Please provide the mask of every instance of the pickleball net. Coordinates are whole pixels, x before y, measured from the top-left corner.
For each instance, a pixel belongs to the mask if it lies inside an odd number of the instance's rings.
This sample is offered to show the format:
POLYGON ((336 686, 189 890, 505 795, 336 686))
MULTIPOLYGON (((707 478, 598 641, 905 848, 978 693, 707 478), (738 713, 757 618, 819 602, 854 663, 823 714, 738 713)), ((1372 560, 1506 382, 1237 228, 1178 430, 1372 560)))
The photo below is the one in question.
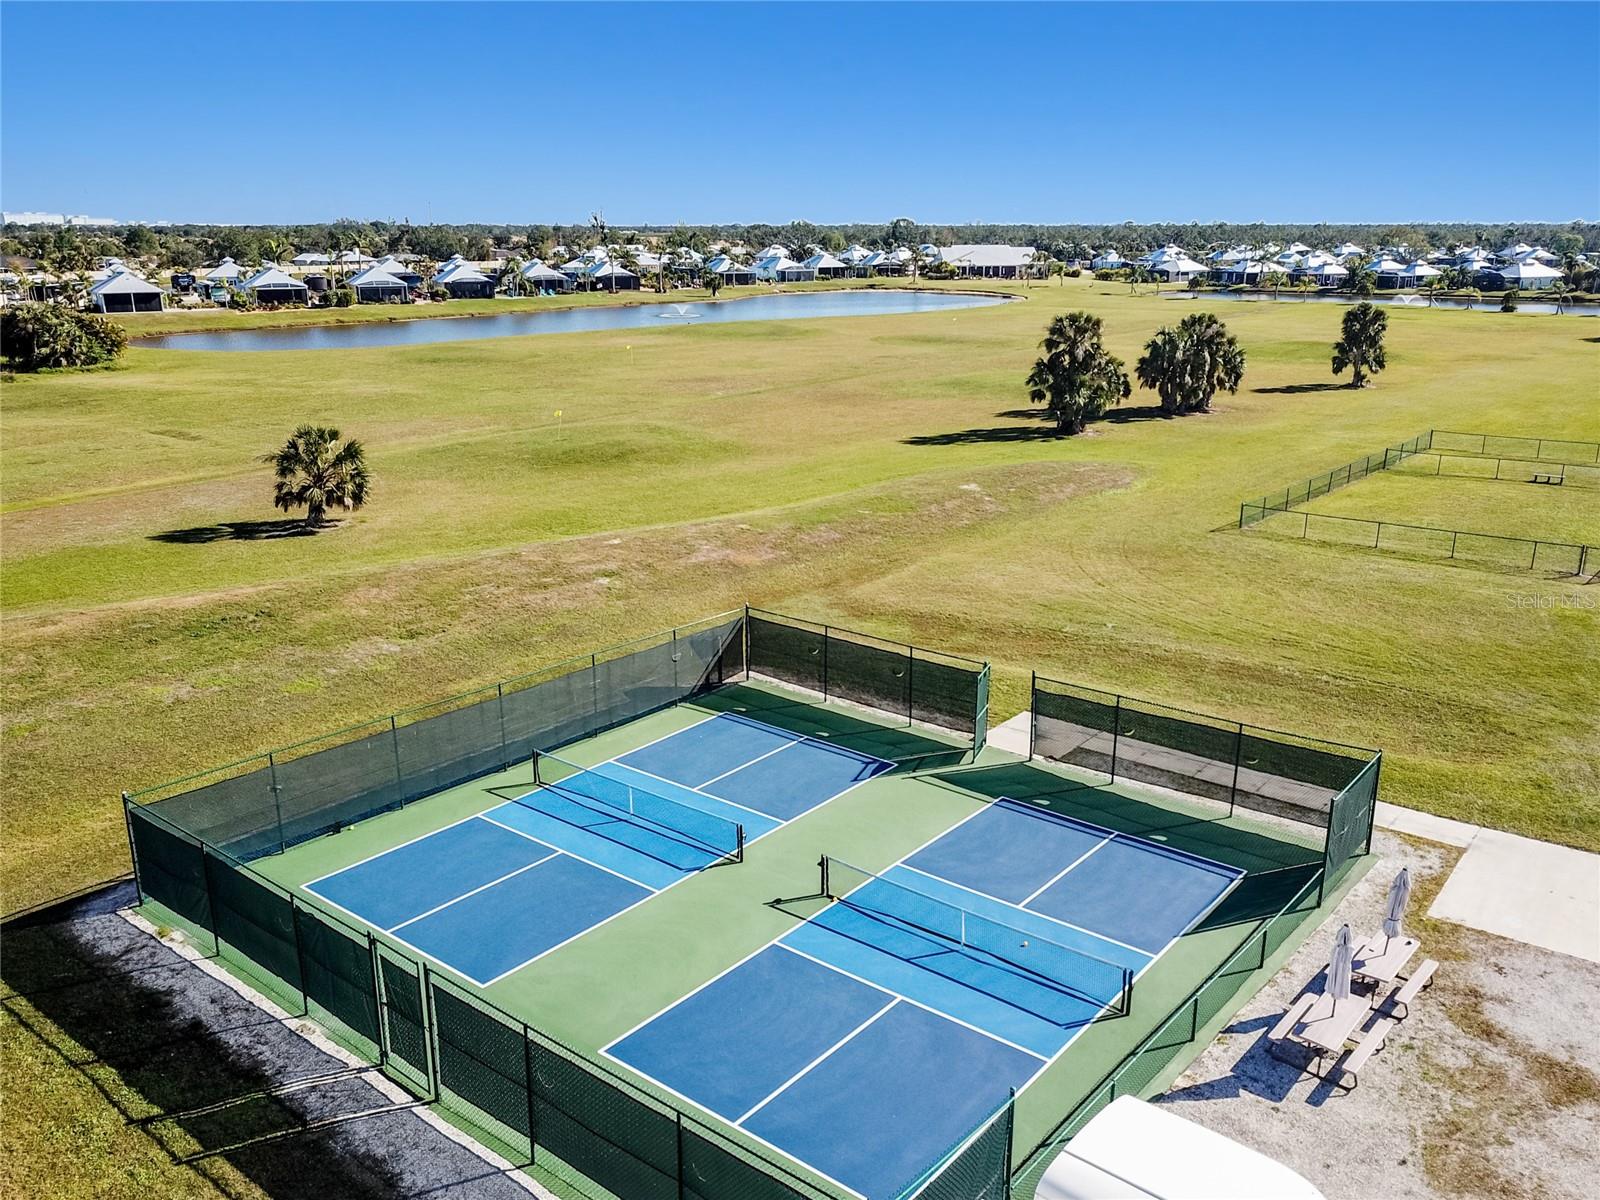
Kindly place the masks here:
POLYGON ((1077 1024, 1106 1015, 1126 1015, 1131 1003, 1134 970, 1042 935, 1036 928, 1025 928, 950 902, 829 856, 822 859, 822 895, 879 923, 888 932, 864 937, 874 946, 1058 1024, 1077 1024), (968 958, 970 966, 953 964, 925 949, 929 941, 968 958), (1052 1002, 1050 995, 1066 998, 1067 1003, 1052 1002), (1085 1004, 1094 1012, 1085 1017, 1085 1004))
POLYGON ((661 834, 727 861, 742 862, 746 835, 743 824, 697 808, 637 784, 605 774, 603 768, 579 766, 546 751, 534 751, 532 758, 535 783, 594 810, 623 818, 650 832, 661 834))

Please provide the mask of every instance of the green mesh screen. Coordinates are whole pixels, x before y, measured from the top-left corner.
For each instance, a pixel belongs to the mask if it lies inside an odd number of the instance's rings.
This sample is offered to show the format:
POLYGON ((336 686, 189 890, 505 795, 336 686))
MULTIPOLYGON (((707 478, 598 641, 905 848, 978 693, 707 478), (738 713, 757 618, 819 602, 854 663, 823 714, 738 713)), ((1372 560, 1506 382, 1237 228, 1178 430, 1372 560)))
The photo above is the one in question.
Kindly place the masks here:
POLYGON ((687 688, 680 691, 677 680, 680 663, 675 641, 660 644, 596 662, 597 728, 604 728, 627 722, 672 703, 688 692, 687 688))
POLYGON ((282 824, 282 842, 286 847, 400 804, 392 735, 387 720, 332 736, 335 744, 314 743, 275 756, 274 767, 282 824))
POLYGON ((423 1003, 421 981, 414 964, 397 960, 386 948, 378 946, 383 1025, 389 1060, 395 1062, 426 1090, 431 1090, 427 1027, 423 1003))
POLYGON ((157 813, 171 825, 212 846, 244 859, 282 848, 271 774, 266 756, 214 772, 218 777, 184 792, 137 806, 157 813))
POLYGON ((681 1142, 681 1173, 685 1200, 808 1200, 826 1194, 791 1176, 787 1168, 769 1162, 757 1163, 750 1161, 751 1150, 732 1147, 710 1130, 684 1121, 681 1142))
POLYGON ((953 1154, 926 1183, 902 1192, 902 1196, 923 1200, 1006 1200, 1010 1195, 1010 1174, 1013 1103, 1009 1101, 987 1120, 980 1131, 953 1154))
POLYGON ((911 655, 911 719, 967 733, 977 733, 977 712, 987 708, 987 669, 975 663, 961 665, 928 657, 924 652, 912 650, 911 655))
POLYGON ((909 719, 911 696, 911 660, 908 652, 874 645, 829 631, 825 636, 824 655, 824 690, 828 698, 846 700, 909 719))
POLYGON ((678 1194, 677 1127, 675 1116, 632 1090, 604 1078, 563 1049, 536 1037, 533 1043, 535 1116, 538 1144, 610 1192, 630 1200, 676 1200, 678 1194))
POLYGON ((1374 815, 1381 756, 1366 765, 1358 776, 1333 799, 1325 856, 1325 874, 1329 888, 1337 883, 1351 862, 1365 853, 1369 844, 1374 815))
POLYGON ((431 982, 432 1004, 438 1043, 439 1086, 443 1103, 487 1130, 505 1137, 508 1131, 526 1141, 531 1137, 523 1031, 434 976, 431 982))
POLYGON ((294 920, 294 907, 290 897, 216 854, 208 853, 204 858, 217 939, 258 968, 264 969, 298 994, 302 988, 294 920))
POLYGON ((1117 712, 1116 774, 1120 778, 1128 778, 1226 802, 1232 799, 1240 730, 1239 725, 1123 697, 1117 712))
POLYGON ((752 614, 748 620, 748 667, 752 673, 764 675, 816 692, 824 692, 826 667, 824 657, 825 634, 819 629, 803 628, 752 614))
POLYGON ((501 768, 507 761, 503 738, 499 699, 494 693, 477 693, 474 702, 447 701, 452 707, 440 712, 442 705, 409 713, 397 720, 390 752, 389 776, 398 768, 401 780, 399 794, 406 802, 451 787, 501 768))
POLYGON ((524 760, 536 749, 555 747, 584 738, 595 731, 595 695, 592 669, 586 661, 580 669, 512 690, 509 684, 502 700, 507 754, 515 760, 524 760))
POLYGON ((380 1035, 378 1008, 369 943, 334 924, 330 918, 299 905, 295 905, 295 926, 301 949, 304 989, 309 1011, 325 1021, 330 1018, 361 1042, 363 1054, 376 1061, 380 1035))
POLYGON ((1112 771, 1114 743, 1112 735, 1117 723, 1115 696, 1036 679, 1033 691, 1033 753, 1037 756, 1071 764, 1095 772, 1109 775, 1112 771))
POLYGON ((143 894, 201 928, 213 931, 214 925, 206 882, 203 849, 198 843, 166 826, 159 816, 138 806, 129 806, 129 825, 139 887, 143 894))

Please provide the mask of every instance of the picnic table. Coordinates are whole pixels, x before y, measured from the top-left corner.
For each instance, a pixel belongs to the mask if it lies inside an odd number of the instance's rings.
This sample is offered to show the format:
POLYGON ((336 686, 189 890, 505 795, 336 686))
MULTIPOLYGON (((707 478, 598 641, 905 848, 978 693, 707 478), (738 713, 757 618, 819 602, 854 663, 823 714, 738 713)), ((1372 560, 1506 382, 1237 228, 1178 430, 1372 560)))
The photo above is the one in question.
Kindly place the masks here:
POLYGON ((1353 995, 1334 1001, 1325 995, 1318 995, 1289 1029, 1287 1036, 1322 1054, 1337 1055, 1370 1013, 1370 1006, 1366 997, 1353 995))
POLYGON ((1374 1001, 1385 985, 1393 983, 1421 945, 1417 939, 1410 937, 1387 937, 1380 933, 1370 937, 1356 950, 1351 975, 1374 984, 1374 1001))

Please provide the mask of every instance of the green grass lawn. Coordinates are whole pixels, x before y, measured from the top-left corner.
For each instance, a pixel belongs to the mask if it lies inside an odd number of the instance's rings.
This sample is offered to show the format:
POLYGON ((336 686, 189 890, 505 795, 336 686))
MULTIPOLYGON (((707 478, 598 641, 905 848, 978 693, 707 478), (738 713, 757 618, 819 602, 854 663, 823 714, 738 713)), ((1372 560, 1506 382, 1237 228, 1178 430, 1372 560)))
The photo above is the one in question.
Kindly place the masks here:
POLYGON ((961 312, 525 337, 399 349, 233 354, 131 350, 118 370, 6 380, 0 393, 5 459, 0 565, 6 636, 4 907, 12 910, 128 869, 118 793, 513 674, 578 651, 750 601, 996 660, 996 719, 1023 707, 1028 670, 1387 750, 1387 799, 1590 848, 1600 847, 1600 610, 1555 600, 1588 597, 1579 585, 1239 534, 1238 503, 1434 426, 1596 439, 1597 324, 1582 318, 1391 309, 1389 369, 1363 392, 1335 387, 1327 363, 1342 309, 1317 305, 1215 305, 1250 355, 1244 390, 1204 417, 1152 419, 1144 392, 1082 438, 1058 440, 1026 408, 1021 384, 1048 316, 1074 306, 1102 314, 1111 346, 1131 362, 1156 326, 1206 306, 1082 280, 1022 288, 1026 303, 961 312), (305 420, 331 423, 365 440, 377 482, 368 508, 316 537, 241 537, 239 524, 274 520, 264 454, 305 420))
POLYGON ((1518 538, 1600 545, 1600 489, 1466 478, 1438 477, 1389 471, 1379 473, 1301 506, 1312 512, 1462 530, 1518 538))

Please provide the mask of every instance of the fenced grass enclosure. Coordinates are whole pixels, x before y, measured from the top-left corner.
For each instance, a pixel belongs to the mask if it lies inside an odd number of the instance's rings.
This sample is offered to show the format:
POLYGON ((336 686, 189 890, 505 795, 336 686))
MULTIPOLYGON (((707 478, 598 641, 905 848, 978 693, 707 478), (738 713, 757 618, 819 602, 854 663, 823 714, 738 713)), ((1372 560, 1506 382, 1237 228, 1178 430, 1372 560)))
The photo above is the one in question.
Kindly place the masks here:
POLYGON ((1241 503, 1239 526, 1315 541, 1562 576, 1590 577, 1600 573, 1600 547, 1584 542, 1518 536, 1487 530, 1444 528, 1402 520, 1375 519, 1309 511, 1304 505, 1379 472, 1600 491, 1600 443, 1563 439, 1431 430, 1256 500, 1241 503))
POLYGON ((1237 849, 1249 872, 1224 926, 1231 947, 1175 1007, 1148 1002, 1117 1018, 1130 1047, 1106 1073, 1072 1082, 1073 1103, 1052 1108, 1046 1134, 1018 1142, 1016 1098, 1002 1105, 905 1183, 896 1196, 964 1200, 1029 1194, 1052 1153, 1115 1095, 1150 1089, 1248 988, 1368 850, 1382 755, 1034 677, 1030 764, 985 750, 989 665, 747 608, 576 659, 504 683, 123 797, 139 895, 159 923, 170 918, 283 1008, 312 1017, 338 1041, 499 1152, 582 1194, 653 1200, 839 1200, 848 1193, 765 1145, 643 1085, 587 1048, 553 1036, 427 961, 261 871, 262 860, 475 779, 740 682, 770 678, 808 694, 870 710, 887 724, 938 730, 944 746, 901 757, 890 773, 931 776, 991 799, 1008 771, 1032 770, 1040 804, 1062 795, 1120 809, 1100 815, 1139 830, 1135 803, 1109 790, 1129 782, 1182 796, 1163 816, 1175 828, 1203 829, 1209 846, 1237 849), (1291 865, 1250 860, 1239 818, 1283 829, 1291 865))

